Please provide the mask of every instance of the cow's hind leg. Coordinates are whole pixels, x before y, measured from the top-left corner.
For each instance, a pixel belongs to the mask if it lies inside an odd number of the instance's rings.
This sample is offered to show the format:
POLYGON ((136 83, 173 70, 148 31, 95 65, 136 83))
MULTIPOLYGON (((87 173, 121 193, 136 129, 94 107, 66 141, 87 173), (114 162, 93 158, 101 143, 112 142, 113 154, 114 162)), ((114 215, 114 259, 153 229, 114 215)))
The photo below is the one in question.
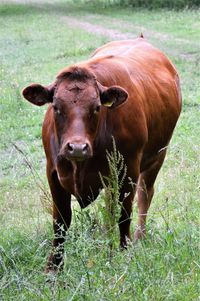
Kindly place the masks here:
POLYGON ((145 237, 146 231, 146 229, 145 229, 147 213, 151 203, 152 198, 154 194, 154 183, 158 174, 159 171, 163 163, 166 154, 166 150, 163 150, 163 151, 159 153, 156 159, 148 168, 148 169, 144 171, 140 174, 138 183, 137 187, 138 203, 138 223, 134 235, 135 240, 145 237))
POLYGON ((71 196, 63 188, 60 184, 56 172, 49 174, 47 172, 49 184, 53 200, 53 224, 54 234, 53 245, 53 249, 48 259, 47 267, 46 268, 46 272, 55 271, 63 267, 63 263, 64 243, 66 234, 71 222, 71 196))

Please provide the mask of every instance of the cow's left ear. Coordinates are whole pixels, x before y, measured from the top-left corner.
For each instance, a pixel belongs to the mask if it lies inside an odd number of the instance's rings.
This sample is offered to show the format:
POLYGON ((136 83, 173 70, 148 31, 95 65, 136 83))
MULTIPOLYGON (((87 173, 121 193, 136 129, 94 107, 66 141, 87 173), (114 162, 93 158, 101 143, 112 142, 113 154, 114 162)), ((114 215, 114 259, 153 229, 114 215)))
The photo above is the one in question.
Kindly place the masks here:
POLYGON ((100 96, 101 104, 107 107, 114 108, 125 102, 128 97, 128 93, 126 90, 119 86, 112 86, 108 88, 104 87, 101 84, 100 89, 100 96))

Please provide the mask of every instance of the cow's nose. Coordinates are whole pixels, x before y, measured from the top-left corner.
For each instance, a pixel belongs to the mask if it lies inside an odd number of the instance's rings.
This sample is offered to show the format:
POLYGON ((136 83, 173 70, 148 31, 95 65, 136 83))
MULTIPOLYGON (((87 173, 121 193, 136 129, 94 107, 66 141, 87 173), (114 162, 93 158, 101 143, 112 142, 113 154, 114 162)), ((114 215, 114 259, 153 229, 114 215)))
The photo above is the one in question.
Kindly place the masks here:
POLYGON ((80 158, 86 155, 88 155, 89 149, 89 144, 87 143, 82 144, 78 143, 67 143, 67 150, 68 154, 72 157, 77 157, 77 158, 81 157, 80 158))

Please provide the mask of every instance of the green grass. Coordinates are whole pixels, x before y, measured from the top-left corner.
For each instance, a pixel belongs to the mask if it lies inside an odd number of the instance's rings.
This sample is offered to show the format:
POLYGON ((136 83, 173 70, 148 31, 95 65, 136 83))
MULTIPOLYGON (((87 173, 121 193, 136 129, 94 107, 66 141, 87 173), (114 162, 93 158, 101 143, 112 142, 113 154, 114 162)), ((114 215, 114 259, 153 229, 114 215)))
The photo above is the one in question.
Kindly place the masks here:
MULTIPOLYGON (((96 8, 83 5, 69 3, 65 1, 38 1, 27 4, 13 3, 0 3, 0 95, 0 138, 0 174, 1 178, 0 213, 0 300, 135 300, 170 300, 191 301, 200 299, 200 213, 199 209, 200 173, 200 48, 199 42, 200 30, 200 11, 155 11, 107 8, 96 8), (70 27, 63 21, 62 16, 75 17, 79 20, 119 31, 137 36, 142 31, 152 43, 165 51, 176 65, 181 77, 183 96, 183 110, 172 140, 165 163, 156 183, 156 193, 149 213, 147 239, 135 245, 131 244, 127 251, 121 252, 115 247, 111 261, 109 254, 109 243, 106 234, 102 209, 103 195, 91 206, 82 212, 74 201, 73 223, 67 235, 64 270, 62 274, 48 281, 43 272, 47 256, 50 250, 52 236, 51 217, 43 204, 49 202, 48 197, 43 195, 48 189, 45 174, 45 163, 41 140, 41 125, 46 108, 39 108, 32 106, 21 98, 21 89, 32 81, 47 84, 52 81, 59 70, 65 66, 85 59, 95 48, 108 41, 107 37, 86 32, 83 28, 70 27), (33 174, 27 166, 25 155, 34 167, 33 174), (21 149, 24 155, 16 149, 15 145, 21 149)), ((137 209, 134 205, 132 232, 136 223, 137 209)), ((119 239, 116 234, 115 241, 119 239)))

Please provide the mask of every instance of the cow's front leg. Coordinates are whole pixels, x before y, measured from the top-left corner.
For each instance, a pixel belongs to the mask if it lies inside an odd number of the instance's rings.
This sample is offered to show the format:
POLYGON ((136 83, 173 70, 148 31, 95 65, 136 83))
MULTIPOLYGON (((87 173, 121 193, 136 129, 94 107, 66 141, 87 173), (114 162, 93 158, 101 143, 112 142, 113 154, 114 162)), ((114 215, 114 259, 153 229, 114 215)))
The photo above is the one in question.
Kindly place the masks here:
POLYGON ((126 248, 128 240, 132 239, 131 238, 130 231, 131 215, 132 211, 132 206, 134 195, 134 193, 132 192, 130 192, 126 193, 121 193, 123 200, 121 204, 122 208, 121 211, 121 215, 119 221, 120 239, 120 247, 122 248, 126 248), (127 197, 126 195, 127 193, 127 197))
POLYGON ((119 220, 120 240, 120 247, 125 248, 126 248, 128 240, 131 240, 130 229, 131 220, 132 206, 136 190, 137 183, 139 175, 139 159, 134 162, 127 164, 127 175, 125 183, 122 191, 120 195, 120 200, 122 208, 121 211, 121 216, 119 220))
POLYGON ((53 224, 54 234, 53 245, 53 249, 48 259, 47 267, 46 268, 46 272, 55 271, 55 272, 62 268, 63 266, 64 243, 66 234, 71 222, 71 195, 65 191, 59 182, 56 172, 51 173, 53 174, 48 175, 48 179, 51 192, 53 200, 53 224))

